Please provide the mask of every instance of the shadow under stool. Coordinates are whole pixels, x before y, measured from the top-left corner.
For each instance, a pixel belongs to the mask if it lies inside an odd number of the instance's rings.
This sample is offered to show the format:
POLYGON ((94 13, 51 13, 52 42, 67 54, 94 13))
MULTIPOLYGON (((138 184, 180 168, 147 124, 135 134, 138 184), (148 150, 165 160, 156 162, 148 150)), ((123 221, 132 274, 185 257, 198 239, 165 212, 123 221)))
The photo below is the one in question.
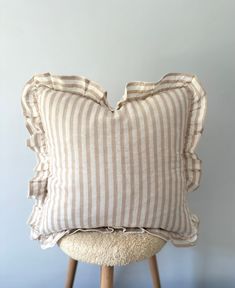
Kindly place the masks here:
POLYGON ((65 287, 68 288, 72 288, 73 286, 76 270, 78 261, 87 263, 100 265, 100 288, 113 288, 113 282, 114 266, 119 265, 126 265, 131 263, 148 259, 153 285, 154 288, 160 288, 160 281, 156 255, 166 243, 166 241, 160 238, 147 233, 124 233, 121 231, 117 231, 110 233, 101 233, 96 231, 78 232, 62 237, 57 243, 61 250, 70 257, 69 262, 66 282, 65 287))

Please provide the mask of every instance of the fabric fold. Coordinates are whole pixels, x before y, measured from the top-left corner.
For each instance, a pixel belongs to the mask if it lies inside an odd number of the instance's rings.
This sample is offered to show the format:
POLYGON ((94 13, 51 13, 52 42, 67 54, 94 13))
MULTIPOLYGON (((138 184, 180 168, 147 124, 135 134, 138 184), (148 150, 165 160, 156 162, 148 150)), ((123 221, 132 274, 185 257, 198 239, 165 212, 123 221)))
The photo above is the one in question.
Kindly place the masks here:
POLYGON ((49 171, 49 160, 47 148, 45 144, 45 132, 44 132, 38 107, 37 94, 37 85, 35 81, 35 76, 28 81, 23 90, 21 101, 24 117, 25 115, 26 126, 31 136, 27 140, 26 144, 30 148, 36 153, 37 163, 34 169, 34 176, 29 180, 28 187, 28 193, 27 197, 29 198, 36 199, 31 213, 27 220, 27 224, 31 226, 31 239, 38 239, 39 233, 37 230, 41 222, 42 216, 42 210, 43 206, 47 193, 47 186, 49 171))
POLYGON ((201 178, 201 171, 202 161, 198 156, 195 150, 199 140, 202 134, 206 112, 206 93, 198 79, 198 77, 194 75, 194 76, 189 84, 189 88, 191 89, 192 93, 191 109, 190 111, 189 124, 187 132, 185 147, 184 155, 185 155, 186 171, 187 187, 189 193, 197 189, 199 186, 201 178))

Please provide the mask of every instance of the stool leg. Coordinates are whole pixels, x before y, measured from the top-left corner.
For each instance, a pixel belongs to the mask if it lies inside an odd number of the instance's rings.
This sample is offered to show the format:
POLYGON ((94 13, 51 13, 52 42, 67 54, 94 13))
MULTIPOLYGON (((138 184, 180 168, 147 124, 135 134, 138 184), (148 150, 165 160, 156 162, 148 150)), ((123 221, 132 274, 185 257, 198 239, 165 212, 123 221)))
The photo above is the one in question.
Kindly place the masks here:
POLYGON ((154 255, 150 257, 149 260, 148 260, 151 273, 152 277, 153 285, 154 288, 159 288, 161 287, 160 283, 160 279, 159 274, 157 260, 156 255, 154 255))
POLYGON ((100 286, 101 288, 102 276, 102 266, 100 266, 100 286))
POLYGON ((102 266, 101 279, 101 283, 100 287, 103 288, 113 288, 113 278, 114 266, 108 266, 104 265, 102 266))
POLYGON ((70 258, 69 259, 68 269, 66 281, 65 288, 72 288, 73 286, 75 276, 77 265, 77 260, 70 258))

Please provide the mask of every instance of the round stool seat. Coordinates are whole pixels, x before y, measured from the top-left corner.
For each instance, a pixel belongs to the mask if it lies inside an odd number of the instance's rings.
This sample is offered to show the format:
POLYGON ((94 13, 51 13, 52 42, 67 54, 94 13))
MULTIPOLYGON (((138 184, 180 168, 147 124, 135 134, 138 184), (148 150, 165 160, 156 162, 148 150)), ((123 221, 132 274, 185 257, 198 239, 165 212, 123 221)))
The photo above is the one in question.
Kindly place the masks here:
POLYGON ((121 231, 115 231, 111 233, 101 233, 96 231, 90 232, 81 232, 81 231, 70 235, 66 235, 60 239, 57 243, 63 252, 72 258, 78 261, 101 265, 112 266, 129 264, 129 263, 143 260, 149 258, 158 252, 164 245, 166 241, 158 237, 145 233, 124 233, 121 231))

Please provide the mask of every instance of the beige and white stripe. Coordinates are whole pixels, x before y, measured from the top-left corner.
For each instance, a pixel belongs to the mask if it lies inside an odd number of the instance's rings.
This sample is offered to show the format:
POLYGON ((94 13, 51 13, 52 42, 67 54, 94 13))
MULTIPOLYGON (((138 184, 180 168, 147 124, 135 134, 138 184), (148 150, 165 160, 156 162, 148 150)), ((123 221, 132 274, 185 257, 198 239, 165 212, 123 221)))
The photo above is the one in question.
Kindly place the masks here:
POLYGON ((103 232, 121 228, 125 232, 147 232, 170 241, 177 246, 185 246, 194 245, 197 238, 199 220, 197 216, 191 213, 186 200, 187 192, 194 191, 199 187, 201 175, 201 162, 195 151, 198 142, 203 131, 207 103, 205 90, 195 75, 183 73, 168 73, 157 82, 138 81, 126 83, 124 96, 113 109, 107 102, 107 91, 97 83, 82 76, 53 75, 49 73, 35 75, 25 84, 22 95, 22 107, 27 129, 31 135, 26 144, 35 151, 38 159, 34 177, 29 181, 28 198, 35 198, 35 204, 27 222, 31 227, 31 238, 40 240, 42 248, 52 247, 63 235, 76 231, 84 231, 97 230, 103 232))

